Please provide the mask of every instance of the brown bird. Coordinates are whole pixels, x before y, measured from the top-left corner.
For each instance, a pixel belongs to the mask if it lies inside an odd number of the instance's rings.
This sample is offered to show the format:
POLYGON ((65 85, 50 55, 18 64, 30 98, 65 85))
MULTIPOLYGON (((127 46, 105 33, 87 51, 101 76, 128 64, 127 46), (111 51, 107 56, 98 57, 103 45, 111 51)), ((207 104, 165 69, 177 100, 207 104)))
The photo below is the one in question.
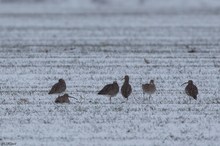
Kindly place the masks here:
POLYGON ((128 98, 132 92, 132 89, 130 84, 129 83, 129 77, 127 74, 123 79, 125 80, 124 83, 121 88, 121 92, 122 96, 128 100, 128 98))
POLYGON ((69 96, 68 94, 64 94, 63 96, 58 96, 55 101, 55 103, 70 103, 69 96))
POLYGON ((99 95, 106 95, 110 97, 110 104, 111 102, 111 97, 112 97, 116 96, 119 91, 119 87, 116 81, 114 81, 113 84, 107 84, 106 87, 105 85, 103 89, 98 92, 99 95))
POLYGON ((59 79, 59 82, 53 85, 49 93, 47 94, 52 94, 61 93, 65 91, 66 89, 66 84, 64 80, 63 79, 59 79))
MULTIPOLYGON (((198 90, 198 88, 194 85, 192 80, 189 80, 189 81, 182 84, 181 86, 188 83, 189 84, 185 87, 185 91, 187 95, 192 97, 196 100, 197 100, 198 90)), ((190 101, 191 103, 191 99, 190 97, 190 101)))
POLYGON ((149 101, 150 99, 151 98, 153 93, 155 93, 156 89, 156 87, 154 83, 154 80, 150 80, 150 81, 149 85, 148 83, 146 84, 142 84, 143 95, 143 97, 145 93, 149 94, 149 101))

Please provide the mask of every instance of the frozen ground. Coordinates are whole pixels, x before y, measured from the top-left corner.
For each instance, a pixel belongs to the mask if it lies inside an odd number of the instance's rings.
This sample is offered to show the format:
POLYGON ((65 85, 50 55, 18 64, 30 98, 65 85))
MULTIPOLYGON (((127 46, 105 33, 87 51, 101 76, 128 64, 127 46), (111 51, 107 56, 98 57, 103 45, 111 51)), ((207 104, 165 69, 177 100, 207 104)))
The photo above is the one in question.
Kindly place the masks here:
POLYGON ((0 0, 0 141, 1 145, 100 145, 126 145, 188 145, 209 146, 220 145, 220 99, 219 95, 220 55, 220 2, 216 0, 156 0, 132 0, 128 1, 122 0, 68 0, 64 1, 58 0, 0 0), (96 94, 105 84, 118 80, 119 85, 123 84, 122 78, 125 74, 129 74, 134 93, 130 97, 128 103, 120 103, 124 100, 119 93, 113 100, 113 104, 109 104, 108 98, 96 94), (71 99, 71 104, 58 105, 53 102, 58 95, 51 96, 47 94, 51 86, 60 78, 64 78, 67 83, 67 93, 81 100, 81 104, 71 99), (199 89, 198 101, 193 101, 189 104, 189 98, 185 95, 181 84, 189 79, 193 80, 199 89), (142 97, 141 83, 145 83, 154 78, 158 90, 150 103, 142 97), (148 65, 144 60, 149 61, 148 65))

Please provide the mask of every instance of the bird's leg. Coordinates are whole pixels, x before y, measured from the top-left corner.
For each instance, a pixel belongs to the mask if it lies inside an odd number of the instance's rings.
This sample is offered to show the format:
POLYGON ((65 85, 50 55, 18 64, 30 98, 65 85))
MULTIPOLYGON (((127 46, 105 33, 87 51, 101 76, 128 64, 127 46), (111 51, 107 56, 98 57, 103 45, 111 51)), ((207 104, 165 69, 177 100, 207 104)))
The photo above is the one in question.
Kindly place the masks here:
POLYGON ((188 110, 191 111, 191 106, 190 108, 191 101, 191 97, 190 99, 190 104, 187 106, 189 106, 188 110))
POLYGON ((152 94, 150 94, 149 101, 150 99, 150 104, 152 99, 152 94))
POLYGON ((143 101, 144 103, 146 99, 145 98, 145 92, 143 92, 143 101))
POLYGON ((111 103, 111 96, 110 98, 110 105, 111 103))

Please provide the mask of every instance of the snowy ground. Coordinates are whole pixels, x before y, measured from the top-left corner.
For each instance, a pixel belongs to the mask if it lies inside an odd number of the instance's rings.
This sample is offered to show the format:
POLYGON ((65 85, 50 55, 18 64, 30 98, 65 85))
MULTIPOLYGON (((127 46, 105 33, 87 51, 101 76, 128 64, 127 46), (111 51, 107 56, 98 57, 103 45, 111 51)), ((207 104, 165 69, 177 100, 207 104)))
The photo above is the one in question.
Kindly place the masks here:
POLYGON ((220 145, 220 88, 219 84, 220 66, 220 2, 216 0, 171 0, 167 1, 161 0, 131 0, 127 1, 123 0, 67 0, 63 1, 59 0, 0 0, 0 130, 0 145, 100 145, 169 145, 190 145, 207 146, 220 145), (127 103, 120 103, 124 100, 120 93, 112 99, 113 104, 109 104, 108 98, 96 94, 104 85, 117 80, 120 86, 124 83, 121 79, 125 74, 129 74, 133 92, 127 103), (79 99, 81 104, 71 99, 71 104, 56 105, 54 101, 57 95, 51 96, 47 94, 51 87, 60 78, 65 79, 67 84, 67 93, 79 99), (189 99, 184 92, 184 86, 179 86, 190 79, 194 80, 199 90, 198 100, 189 104, 189 99), (144 100, 141 89, 141 84, 148 82, 153 78, 157 87, 157 92, 153 97, 153 101, 144 100))

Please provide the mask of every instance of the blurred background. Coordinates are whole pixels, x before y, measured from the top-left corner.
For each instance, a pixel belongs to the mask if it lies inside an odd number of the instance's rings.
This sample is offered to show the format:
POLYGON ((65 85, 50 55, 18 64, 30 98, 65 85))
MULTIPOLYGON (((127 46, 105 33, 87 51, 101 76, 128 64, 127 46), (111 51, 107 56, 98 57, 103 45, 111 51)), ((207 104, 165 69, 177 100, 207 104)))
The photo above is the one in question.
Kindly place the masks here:
POLYGON ((126 0, 128 1, 122 0, 83 0, 85 1, 77 0, 0 0, 1 5, 0 8, 1 8, 0 12, 3 13, 43 13, 49 13, 53 12, 60 13, 117 13, 123 13, 146 14, 192 14, 219 14, 220 5, 218 0, 193 0, 195 1, 187 0, 165 0, 167 1, 159 0, 126 0))

